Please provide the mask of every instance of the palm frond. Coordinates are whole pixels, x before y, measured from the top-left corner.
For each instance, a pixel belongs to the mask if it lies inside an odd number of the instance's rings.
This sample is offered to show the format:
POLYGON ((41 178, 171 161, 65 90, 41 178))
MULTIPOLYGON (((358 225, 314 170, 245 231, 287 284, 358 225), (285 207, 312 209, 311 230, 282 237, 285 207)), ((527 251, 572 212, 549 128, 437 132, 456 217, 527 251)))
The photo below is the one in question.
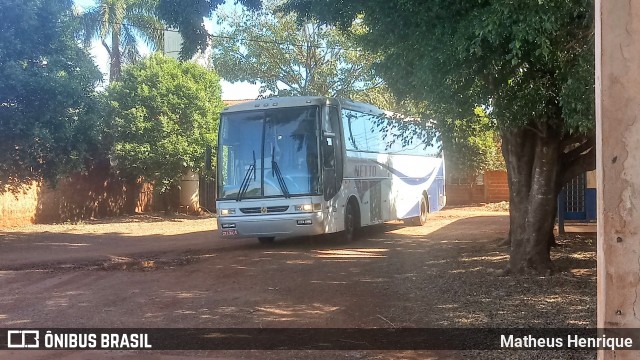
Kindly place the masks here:
POLYGON ((84 48, 89 48, 93 39, 100 37, 101 32, 100 11, 100 7, 94 7, 80 15, 80 17, 82 28, 82 40, 84 48))
POLYGON ((162 50, 164 46, 164 25, 156 15, 156 8, 159 0, 97 0, 97 6, 88 10, 82 17, 83 30, 82 39, 85 47, 89 47, 93 39, 99 38, 111 56, 120 56, 123 63, 129 63, 134 62, 140 58, 138 46, 141 40, 152 50, 162 50), (118 47, 119 51, 113 51, 113 47, 118 47), (112 43, 115 39, 119 44, 112 43), (111 36, 111 41, 107 38, 111 36))
POLYGON ((129 64, 134 63, 139 60, 141 56, 138 49, 138 41, 133 30, 127 26, 123 26, 121 34, 121 46, 123 59, 124 63, 129 64))
POLYGON ((106 38, 111 29, 111 24, 112 12, 109 3, 102 1, 99 6, 99 17, 98 19, 100 23, 99 29, 101 30, 99 35, 102 39, 106 38))
POLYGON ((113 9, 112 14, 111 25, 114 30, 120 31, 120 29, 126 20, 127 10, 127 1, 121 0, 115 0, 112 6, 113 9))
POLYGON ((156 12, 156 8, 160 0, 129 0, 130 2, 127 9, 131 12, 142 14, 153 14, 156 12))
POLYGON ((154 16, 145 14, 132 14, 130 13, 127 19, 127 24, 135 30, 136 35, 139 35, 146 45, 153 50, 163 50, 164 46, 164 32, 165 26, 161 21, 154 16))

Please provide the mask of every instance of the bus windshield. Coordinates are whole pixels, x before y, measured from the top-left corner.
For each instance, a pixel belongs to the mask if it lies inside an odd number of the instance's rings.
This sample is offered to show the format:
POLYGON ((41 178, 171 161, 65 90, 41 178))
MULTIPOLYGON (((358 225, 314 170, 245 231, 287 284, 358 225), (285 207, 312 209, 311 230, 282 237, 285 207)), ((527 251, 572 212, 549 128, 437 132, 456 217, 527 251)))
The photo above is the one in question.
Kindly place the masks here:
POLYGON ((218 167, 219 199, 238 199, 284 196, 309 195, 320 193, 318 141, 319 106, 282 108, 222 114, 219 138, 218 167))

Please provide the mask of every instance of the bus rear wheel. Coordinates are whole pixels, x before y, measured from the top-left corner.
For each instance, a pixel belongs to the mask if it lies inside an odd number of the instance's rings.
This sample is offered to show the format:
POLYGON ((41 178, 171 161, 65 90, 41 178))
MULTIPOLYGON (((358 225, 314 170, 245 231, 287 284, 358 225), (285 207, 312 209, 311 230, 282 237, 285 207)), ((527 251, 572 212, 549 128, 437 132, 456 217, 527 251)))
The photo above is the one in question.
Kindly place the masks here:
POLYGON ((259 237, 258 239, 261 244, 272 244, 274 242, 275 238, 276 237, 259 237))
POLYGON ((426 224, 427 223, 428 213, 428 205, 425 196, 421 197, 420 206, 420 215, 416 217, 410 218, 405 220, 406 225, 418 226, 422 226, 426 224))
POLYGON ((358 212, 357 208, 352 201, 349 201, 346 206, 345 212, 344 233, 344 238, 346 242, 350 242, 355 240, 359 229, 358 212))

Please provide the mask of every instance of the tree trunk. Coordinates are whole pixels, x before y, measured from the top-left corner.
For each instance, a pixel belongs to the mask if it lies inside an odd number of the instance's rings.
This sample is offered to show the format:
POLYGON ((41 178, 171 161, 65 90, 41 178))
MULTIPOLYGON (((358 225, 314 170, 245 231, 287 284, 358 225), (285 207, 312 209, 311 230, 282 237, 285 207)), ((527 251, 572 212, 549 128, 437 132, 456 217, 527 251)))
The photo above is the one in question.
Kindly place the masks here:
POLYGON ((120 40, 120 34, 119 29, 114 28, 111 33, 112 37, 111 45, 110 72, 109 78, 110 82, 117 81, 121 74, 121 63, 120 40))
POLYGON ((503 145, 503 152, 508 173, 510 196, 510 227, 509 238, 511 245, 511 251, 508 272, 517 273, 524 273, 531 269, 540 274, 547 274, 551 272, 552 268, 549 243, 555 221, 555 211, 557 204, 557 190, 559 166, 561 137, 547 125, 543 123, 536 129, 527 128, 513 131, 506 131, 502 133, 503 145))
MULTIPOLYGON (((553 247, 557 247, 558 245, 554 232, 555 224, 555 220, 558 214, 558 210, 557 203, 556 204, 553 217, 554 221, 548 231, 548 245, 549 249, 553 247)), ((497 246, 504 246, 511 247, 511 229, 510 227, 507 237, 500 242, 497 246)), ((556 199, 559 195, 559 191, 556 195, 556 199)))

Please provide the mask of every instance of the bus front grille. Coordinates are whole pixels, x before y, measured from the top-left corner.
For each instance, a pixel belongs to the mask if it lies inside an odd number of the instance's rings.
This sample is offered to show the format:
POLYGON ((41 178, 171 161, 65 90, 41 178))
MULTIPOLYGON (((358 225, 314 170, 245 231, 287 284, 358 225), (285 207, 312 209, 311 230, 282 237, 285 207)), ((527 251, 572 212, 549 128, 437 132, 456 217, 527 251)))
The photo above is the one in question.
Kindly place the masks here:
POLYGON ((240 211, 245 214, 250 214, 271 213, 279 213, 284 212, 288 210, 289 206, 271 206, 269 207, 256 207, 240 208, 240 211))

